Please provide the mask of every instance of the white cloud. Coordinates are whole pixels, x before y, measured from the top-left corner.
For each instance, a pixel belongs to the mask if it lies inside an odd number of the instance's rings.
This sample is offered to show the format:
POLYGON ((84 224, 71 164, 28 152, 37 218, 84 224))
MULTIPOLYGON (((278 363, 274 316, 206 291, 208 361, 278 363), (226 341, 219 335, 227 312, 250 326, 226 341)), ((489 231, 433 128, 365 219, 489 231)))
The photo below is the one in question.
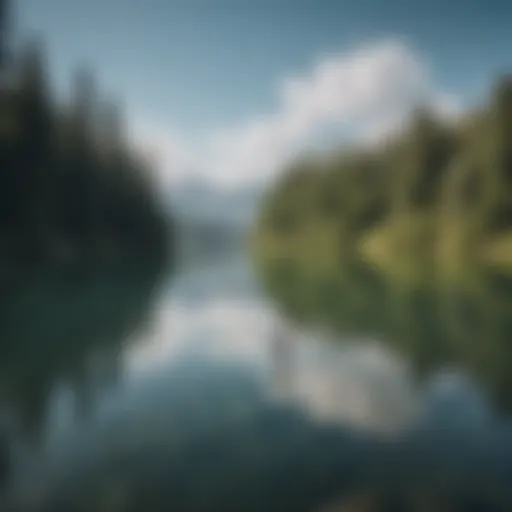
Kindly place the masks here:
POLYGON ((176 133, 163 125, 140 120, 140 116, 134 115, 134 118, 138 119, 137 123, 130 126, 128 135, 137 150, 150 161, 159 171, 158 176, 164 186, 174 180, 184 176, 194 164, 193 157, 194 153, 176 133))
POLYGON ((286 160, 310 145, 319 131, 331 125, 342 126, 344 135, 349 134, 354 140, 373 141, 396 129, 418 101, 430 103, 442 113, 450 116, 458 112, 459 106, 456 98, 439 89, 433 81, 426 62, 401 40, 393 39, 368 44, 352 50, 320 59, 310 72, 300 76, 286 76, 277 84, 278 104, 275 111, 230 127, 219 128, 193 153, 164 130, 146 130, 147 137, 159 151, 165 175, 178 178, 189 172, 201 172, 220 184, 233 185, 263 180, 275 176, 286 160))
POLYGON ((269 340, 275 320, 268 310, 258 307, 248 301, 243 301, 239 299, 217 298, 213 300, 191 306, 176 300, 161 304, 154 321, 152 333, 143 333, 143 339, 127 353, 127 363, 133 372, 143 371, 179 358, 185 354, 190 354, 213 357, 219 356, 223 359, 249 361, 253 363, 264 362, 267 355, 267 345, 261 340, 269 340))

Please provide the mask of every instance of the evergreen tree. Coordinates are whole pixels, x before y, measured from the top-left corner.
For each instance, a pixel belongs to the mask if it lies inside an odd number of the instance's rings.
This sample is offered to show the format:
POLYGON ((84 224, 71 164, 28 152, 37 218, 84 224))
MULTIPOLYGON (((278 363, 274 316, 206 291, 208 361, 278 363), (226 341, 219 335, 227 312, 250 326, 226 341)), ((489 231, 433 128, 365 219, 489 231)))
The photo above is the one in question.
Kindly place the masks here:
MULTIPOLYGON (((512 234, 512 78, 504 77, 497 84, 491 97, 490 105, 470 113, 457 123, 443 123, 429 108, 421 107, 416 110, 405 129, 374 148, 344 150, 328 158, 310 159, 292 166, 272 189, 263 204, 255 239, 271 242, 272 247, 281 246, 280 254, 288 248, 296 255, 297 248, 287 235, 299 231, 302 226, 310 226, 309 232, 333 232, 332 227, 337 221, 341 238, 340 250, 347 251, 352 247, 371 246, 381 254, 390 250, 392 259, 405 254, 423 258, 454 254, 480 257, 482 245, 501 238, 505 243, 512 234)), ((304 229, 301 243, 309 243, 304 229)))
MULTIPOLYGON (((105 240, 110 247, 116 246, 118 255, 128 255, 132 250, 146 256, 164 256, 168 234, 163 207, 157 202, 148 166, 135 156, 124 135, 122 112, 116 102, 102 100, 97 93, 93 73, 85 67, 76 72, 73 85, 71 103, 66 106, 58 105, 52 97, 42 43, 34 39, 17 53, 15 64, 9 71, 10 80, 0 88, 0 258, 36 262, 45 257, 66 254, 88 256, 105 253, 105 240)), ((0 21, 0 51, 7 46, 5 15, 0 21)), ((0 4, 0 16, 6 12, 6 0, 0 4)))
POLYGON ((24 48, 21 54, 19 66, 19 88, 17 92, 17 116, 19 120, 19 127, 16 159, 17 163, 16 173, 20 196, 18 200, 19 214, 21 227, 28 235, 34 239, 44 236, 44 231, 49 219, 45 218, 48 204, 48 189, 51 172, 55 164, 52 160, 54 140, 52 110, 51 100, 45 71, 46 67, 44 60, 41 41, 33 41, 24 48))
POLYGON ((8 21, 9 15, 9 4, 8 0, 0 0, 0 77, 5 73, 8 61, 8 49, 9 27, 8 21))

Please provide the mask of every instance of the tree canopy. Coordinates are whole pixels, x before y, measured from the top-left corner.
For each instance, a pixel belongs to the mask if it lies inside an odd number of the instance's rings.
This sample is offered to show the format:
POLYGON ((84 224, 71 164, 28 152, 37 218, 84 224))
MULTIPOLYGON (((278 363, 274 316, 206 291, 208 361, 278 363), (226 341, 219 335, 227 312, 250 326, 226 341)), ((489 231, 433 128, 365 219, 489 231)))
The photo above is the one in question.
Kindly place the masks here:
POLYGON ((512 238, 512 77, 498 79, 486 106, 468 113, 455 122, 444 121, 426 107, 416 109, 403 131, 376 147, 335 151, 326 159, 310 158, 307 163, 299 161, 292 165, 266 197, 255 231, 260 249, 269 241, 285 250, 289 240, 300 238, 305 245, 310 243, 307 233, 323 230, 328 223, 341 259, 345 253, 383 245, 395 255, 403 255, 406 247, 412 257, 427 252, 435 260, 448 245, 452 256, 456 253, 472 258, 479 257, 485 247, 492 246, 498 259, 512 262, 512 251, 506 249, 510 244, 502 242, 512 238))
POLYGON ((78 69, 67 105, 57 101, 51 89, 44 47, 41 41, 33 40, 14 50, 9 45, 6 1, 1 1, 0 9, 0 259, 38 262, 49 258, 60 260, 71 257, 119 255, 162 256, 168 249, 168 220, 158 200, 150 164, 128 144, 119 104, 104 100, 99 93, 92 71, 85 67, 78 69))

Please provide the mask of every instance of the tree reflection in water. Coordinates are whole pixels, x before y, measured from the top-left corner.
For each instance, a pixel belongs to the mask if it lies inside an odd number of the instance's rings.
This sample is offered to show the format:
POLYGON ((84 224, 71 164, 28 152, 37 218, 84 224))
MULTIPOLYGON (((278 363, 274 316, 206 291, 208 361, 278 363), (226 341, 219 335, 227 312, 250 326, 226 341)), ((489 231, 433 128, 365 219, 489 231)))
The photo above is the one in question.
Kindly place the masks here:
POLYGON ((496 407, 504 414, 510 412, 512 405, 512 347, 509 334, 512 327, 512 276, 490 274, 480 269, 473 269, 466 280, 447 282, 430 281, 400 282, 384 276, 361 263, 356 263, 335 273, 314 274, 306 272, 289 262, 275 262, 262 273, 269 294, 276 300, 284 315, 304 325, 327 327, 340 338, 366 339, 370 336, 382 341, 405 356, 414 367, 419 378, 448 366, 458 368, 466 373, 491 396, 496 407))
MULTIPOLYGON (((307 410, 271 399, 250 367, 203 359, 174 360, 161 375, 151 377, 145 385, 131 389, 110 413, 85 422, 93 416, 95 401, 123 375, 118 351, 148 310, 154 282, 133 271, 131 281, 123 275, 71 284, 53 279, 33 281, 30 288, 13 287, 13 301, 2 327, 19 345, 3 344, 2 364, 9 357, 13 367, 6 365, 1 374, 3 403, 18 415, 24 432, 35 440, 46 432, 51 395, 64 381, 75 396, 75 428, 63 429, 28 476, 20 476, 15 491, 18 509, 24 512, 95 511, 280 511, 488 510, 512 510, 512 493, 509 484, 512 474, 512 432, 507 423, 492 417, 476 426, 447 421, 442 410, 451 405, 434 400, 424 416, 394 437, 380 437, 351 425, 316 421, 307 410)), ((290 315, 352 335, 377 334, 406 353, 424 376, 445 362, 459 363, 493 392, 507 387, 502 373, 482 372, 484 358, 470 342, 486 331, 487 314, 493 314, 493 334, 506 327, 507 284, 491 294, 495 302, 483 312, 467 311, 467 304, 480 304, 465 286, 439 290, 393 286, 364 272, 291 281, 274 292, 290 315), (475 323, 471 330, 459 331, 467 314, 475 323), (469 333, 468 345, 458 344, 469 333), (421 344, 433 340, 428 348, 421 344)), ((489 350, 488 364, 507 355, 489 350)), ((503 348, 497 337, 490 340, 491 346, 503 348)))
POLYGON ((159 274, 157 269, 139 268, 96 271, 87 270, 71 275, 58 270, 35 271, 29 275, 12 275, 2 283, 2 307, 0 311, 0 412, 6 418, 1 433, 5 440, 1 443, 0 472, 7 474, 10 468, 7 459, 19 459, 22 453, 37 450, 49 427, 54 399, 59 389, 67 389, 73 396, 74 422, 85 418, 93 411, 95 398, 119 380, 121 370, 119 353, 122 345, 143 322, 149 311, 152 295, 156 292, 159 274))
POLYGON ((509 485, 512 469, 510 455, 503 457, 503 442, 512 440, 512 433, 496 427, 478 433, 464 434, 452 429, 436 429, 425 423, 414 426, 397 438, 378 438, 351 427, 315 422, 302 410, 269 402, 246 367, 217 362, 182 360, 175 363, 158 382, 141 393, 137 401, 138 406, 113 416, 92 434, 79 433, 68 443, 75 448, 59 452, 42 473, 39 501, 22 509, 36 511, 149 511, 169 510, 192 511, 313 511, 337 502, 333 510, 438 510, 469 511, 479 499, 488 510, 510 510, 512 495, 509 485))

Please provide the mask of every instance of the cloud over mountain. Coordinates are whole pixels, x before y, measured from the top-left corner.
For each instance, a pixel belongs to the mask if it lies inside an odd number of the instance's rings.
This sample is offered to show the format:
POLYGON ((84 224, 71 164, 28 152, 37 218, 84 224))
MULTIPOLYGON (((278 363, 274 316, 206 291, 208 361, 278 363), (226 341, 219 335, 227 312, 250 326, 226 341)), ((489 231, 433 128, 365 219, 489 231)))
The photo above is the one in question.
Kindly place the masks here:
POLYGON ((318 142, 322 132, 339 131, 345 140, 373 141, 394 130, 399 126, 418 102, 431 105, 442 114, 453 115, 461 109, 456 98, 440 88, 431 75, 427 62, 401 39, 386 39, 319 58, 309 72, 298 75, 285 75, 276 85, 277 104, 274 110, 251 119, 246 119, 233 126, 221 126, 193 147, 180 140, 178 133, 148 125, 134 132, 135 137, 152 147, 161 169, 163 183, 167 184, 192 176, 201 179, 209 179, 222 186, 237 186, 250 183, 260 183, 274 177, 287 160, 318 142))

